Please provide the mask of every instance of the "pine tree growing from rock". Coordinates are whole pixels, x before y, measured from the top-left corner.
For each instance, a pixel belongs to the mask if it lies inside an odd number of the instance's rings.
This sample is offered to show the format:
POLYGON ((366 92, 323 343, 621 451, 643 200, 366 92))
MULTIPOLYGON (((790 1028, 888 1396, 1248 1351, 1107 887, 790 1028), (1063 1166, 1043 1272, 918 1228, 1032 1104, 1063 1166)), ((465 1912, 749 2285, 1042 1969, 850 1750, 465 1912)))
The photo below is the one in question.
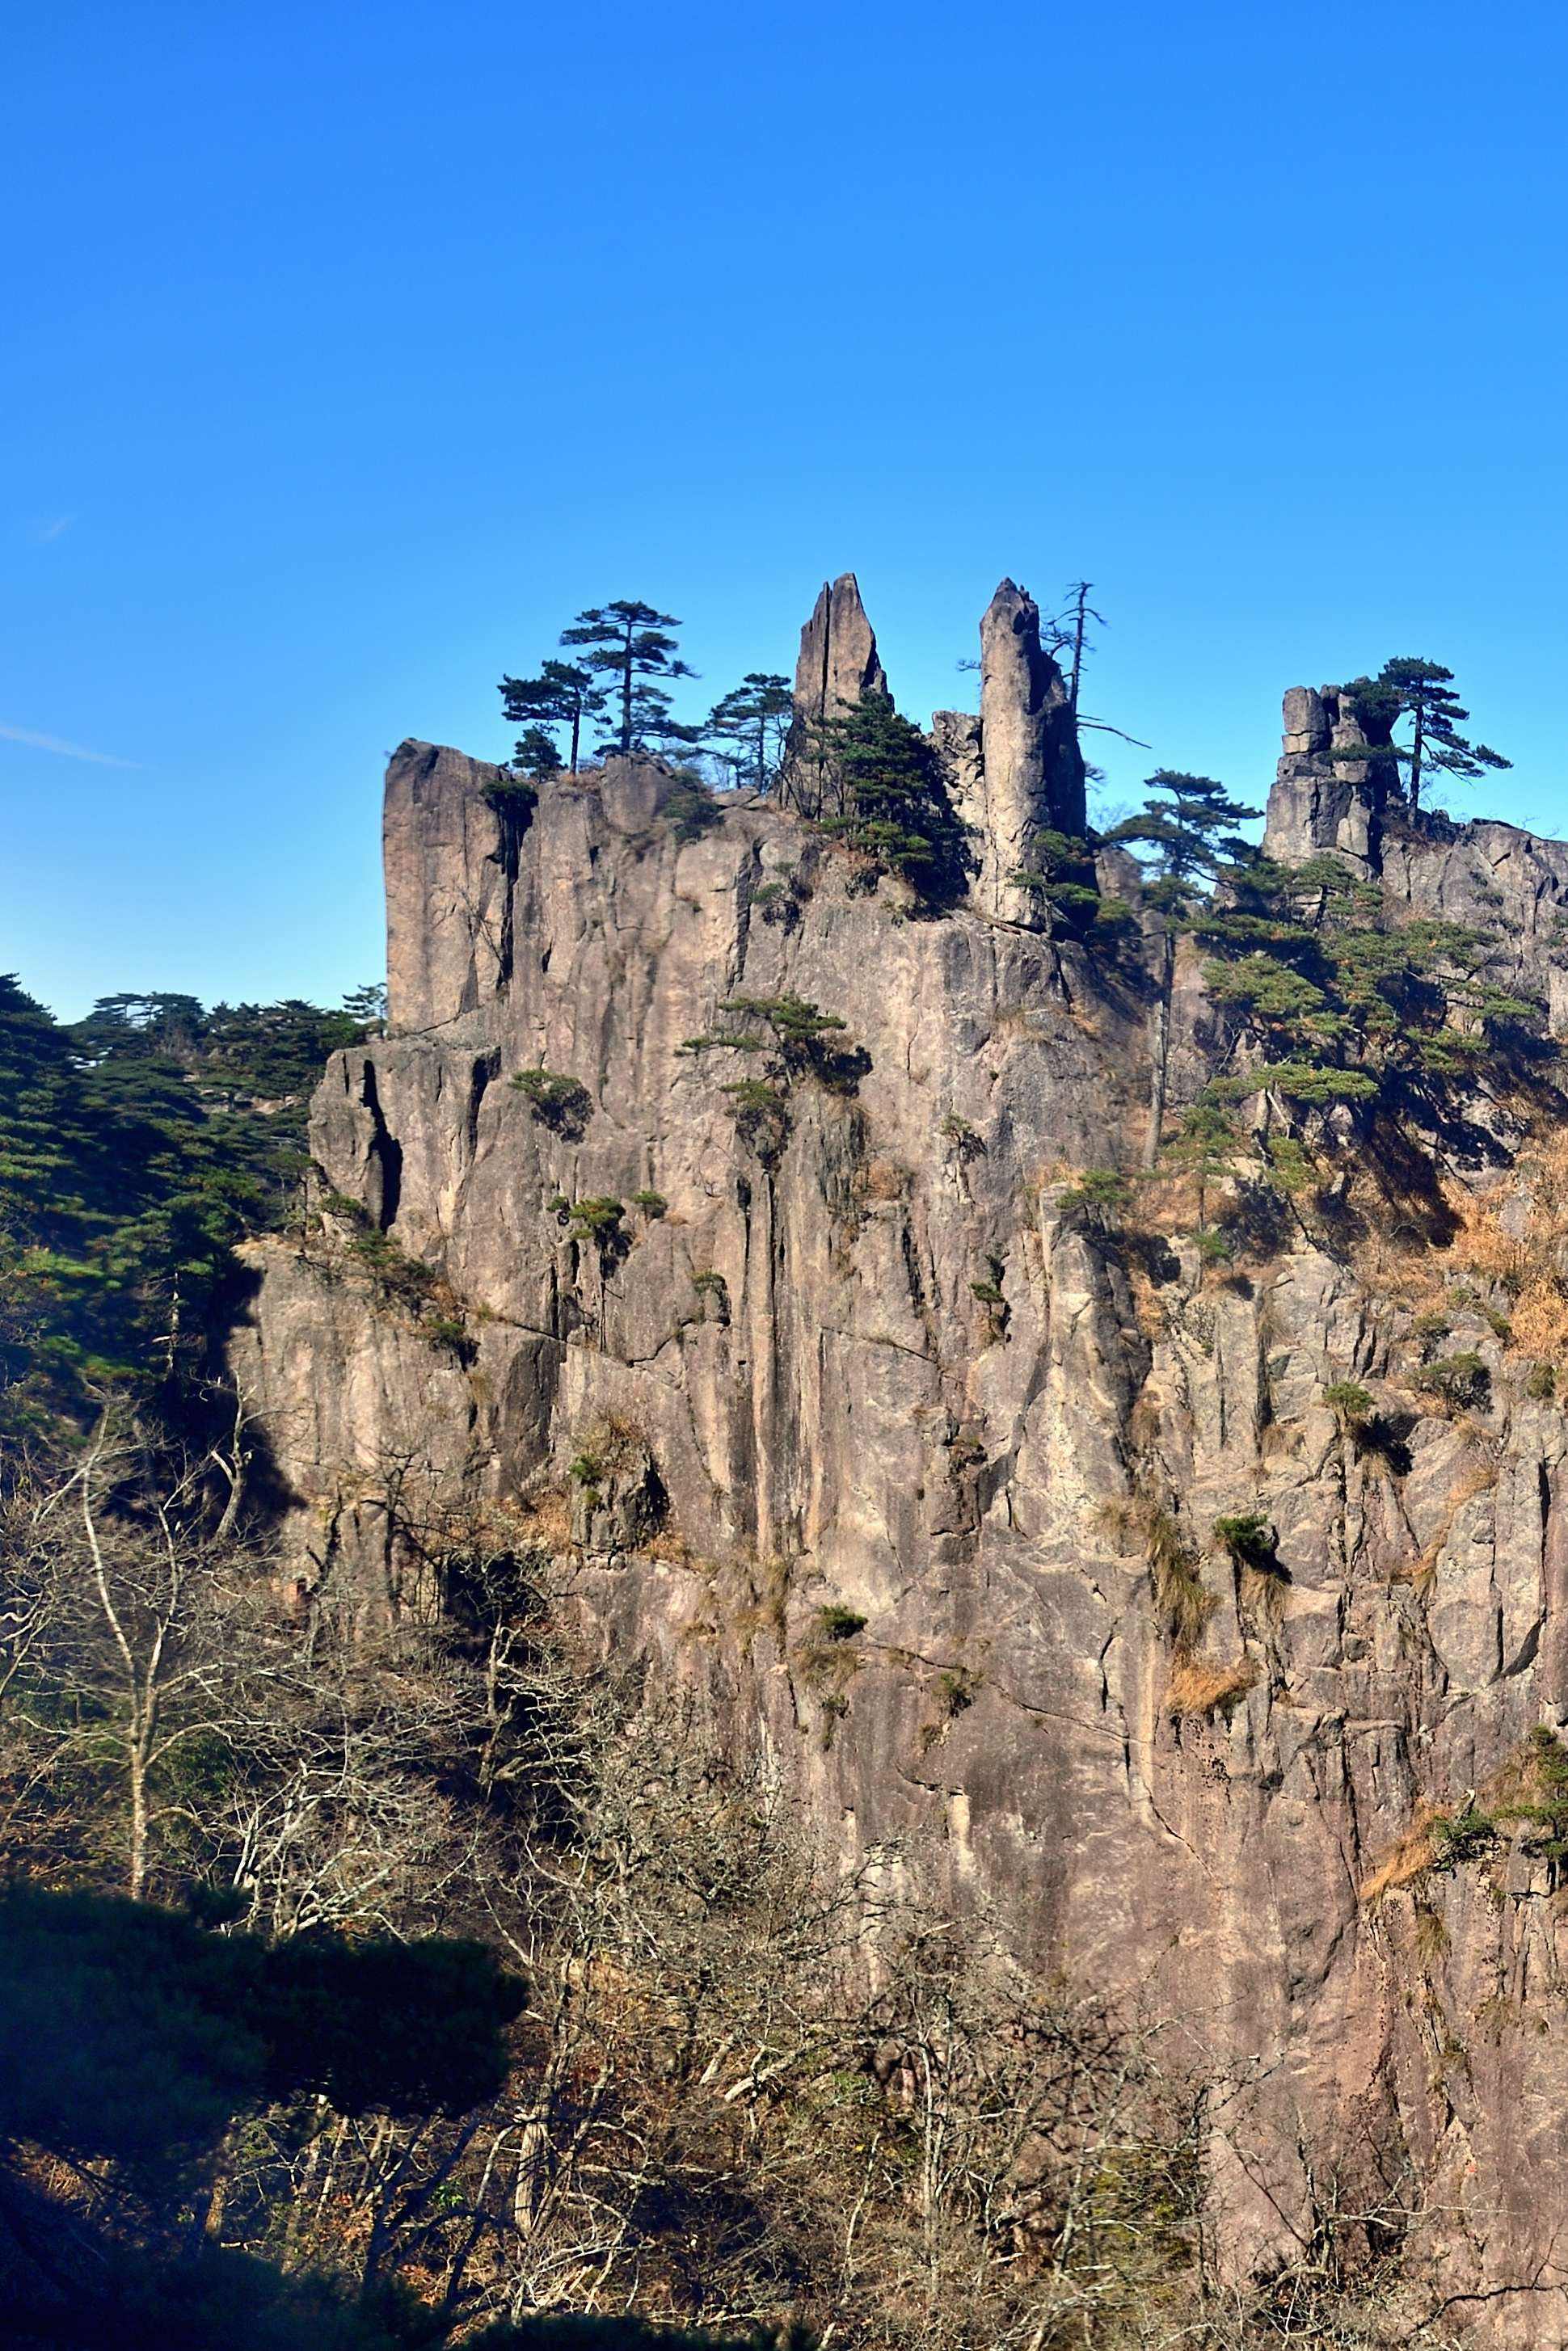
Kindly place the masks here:
POLYGON ((1151 1058, 1150 1112, 1145 1151, 1145 1167, 1152 1169, 1158 1160, 1167 1086, 1171 999, 1174 984, 1176 932, 1198 898, 1207 896, 1219 872, 1251 857, 1251 847, 1235 827, 1261 812, 1232 799, 1226 787, 1213 778, 1162 768, 1148 778, 1151 796, 1141 811, 1113 829, 1107 839, 1147 858, 1146 898, 1163 918, 1159 937, 1159 962, 1151 1058))
POLYGON ((550 742, 547 766, 541 765, 540 737, 559 725, 570 728, 569 771, 578 772, 582 724, 603 710, 608 698, 606 690, 596 684, 592 670, 583 664, 550 659, 542 664, 539 676, 529 680, 505 676, 499 686, 507 719, 527 730, 515 749, 517 761, 534 772, 557 772, 560 763, 554 741, 550 742))
POLYGON ((619 710, 618 721, 603 747, 627 757, 635 749, 664 742, 693 746, 700 739, 698 730, 673 720, 669 695, 658 681, 692 677, 697 674, 677 655, 677 640, 672 632, 682 623, 640 600, 617 600, 603 608, 586 608, 562 634, 562 645, 584 647, 587 669, 608 681, 619 710))
POLYGON ((1394 760, 1406 769, 1408 803, 1413 810, 1419 807, 1423 779, 1436 773, 1471 781, 1488 769, 1507 769, 1512 762, 1486 745, 1473 742, 1459 731, 1471 716, 1453 690, 1454 672, 1440 664, 1411 656, 1387 660, 1375 678, 1356 678, 1344 690, 1370 735, 1389 739, 1379 742, 1375 757, 1394 760), (1393 728, 1408 717, 1412 733, 1407 744, 1392 741, 1393 728))
POLYGON ((789 680, 779 674, 750 673, 713 707, 703 733, 722 747, 722 753, 759 793, 769 790, 778 781, 794 705, 789 680))

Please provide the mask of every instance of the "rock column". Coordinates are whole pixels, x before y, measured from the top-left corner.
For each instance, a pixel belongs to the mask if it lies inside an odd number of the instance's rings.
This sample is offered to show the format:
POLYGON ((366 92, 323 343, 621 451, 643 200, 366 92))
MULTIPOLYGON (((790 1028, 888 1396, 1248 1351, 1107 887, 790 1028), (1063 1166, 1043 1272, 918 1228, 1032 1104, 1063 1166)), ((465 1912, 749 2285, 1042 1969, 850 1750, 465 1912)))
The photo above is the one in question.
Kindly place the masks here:
POLYGON ((1084 771, 1063 674, 1040 643, 1039 609, 1031 598, 1009 580, 1003 580, 981 622, 981 708, 977 758, 955 762, 952 770, 956 801, 974 831, 977 869, 971 894, 980 910, 994 918, 1040 928, 1048 919, 1047 901, 1016 883, 1016 874, 1038 870, 1038 836, 1048 828, 1079 837, 1085 830, 1084 771))
POLYGON ((782 796, 809 814, 816 814, 821 789, 820 764, 815 756, 814 729, 822 720, 841 713, 869 695, 887 696, 887 680, 854 574, 847 573, 822 587, 810 617, 802 630, 794 685, 795 716, 787 746, 782 796))
POLYGON ((1372 756, 1374 749, 1340 687, 1326 685, 1317 690, 1299 686, 1287 691, 1282 704, 1283 738, 1276 780, 1269 797, 1263 853, 1282 864, 1296 866, 1324 852, 1336 853, 1359 872, 1369 874, 1378 871, 1377 843, 1379 795, 1372 756))

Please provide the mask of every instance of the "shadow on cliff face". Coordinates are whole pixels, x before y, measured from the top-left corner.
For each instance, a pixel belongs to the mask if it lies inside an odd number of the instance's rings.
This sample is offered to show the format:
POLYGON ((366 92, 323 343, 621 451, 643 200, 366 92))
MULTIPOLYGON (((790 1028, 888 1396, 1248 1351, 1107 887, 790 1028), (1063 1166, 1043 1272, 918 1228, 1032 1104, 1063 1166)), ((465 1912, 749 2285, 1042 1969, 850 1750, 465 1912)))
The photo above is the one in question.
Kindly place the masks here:
MULTIPOLYGON (((278 1525, 308 1499, 285 1477, 278 1461, 272 1429, 267 1419, 256 1418, 244 1422, 245 1519, 266 1527, 278 1525)), ((256 1306, 264 1283, 263 1267, 235 1257, 214 1300, 208 1339, 212 1361, 220 1364, 236 1329, 257 1324, 256 1306)), ((239 1399, 226 1377, 187 1391, 180 1399, 177 1426, 187 1443, 204 1448, 225 1444, 234 1437, 239 1399)))

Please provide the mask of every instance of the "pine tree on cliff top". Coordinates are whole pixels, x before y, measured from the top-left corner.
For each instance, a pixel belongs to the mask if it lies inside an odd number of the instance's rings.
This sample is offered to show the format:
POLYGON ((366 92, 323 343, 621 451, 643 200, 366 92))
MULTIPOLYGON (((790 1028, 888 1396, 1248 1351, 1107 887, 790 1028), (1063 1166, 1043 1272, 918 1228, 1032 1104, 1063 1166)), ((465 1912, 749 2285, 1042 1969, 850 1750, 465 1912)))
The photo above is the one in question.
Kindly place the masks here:
POLYGON ((596 683, 593 671, 586 664, 546 659, 537 678, 526 679, 505 676, 499 685, 507 720, 526 729, 514 752, 518 762, 533 773, 555 772, 561 763, 549 730, 562 725, 570 729, 569 769, 575 774, 579 768, 581 729, 585 720, 599 716, 608 700, 606 689, 596 683), (541 751, 540 737, 549 742, 548 756, 541 751))
POLYGON ((902 873, 927 904, 948 904, 962 892, 969 857, 965 833, 948 799, 937 756, 925 737, 883 695, 868 694, 849 708, 810 725, 809 756, 818 763, 826 782, 820 824, 886 869, 902 873))
POLYGON ((585 663, 590 671, 605 679, 618 706, 617 721, 603 748, 626 756, 635 749, 661 744, 693 745, 699 739, 698 731, 672 720, 670 697, 657 681, 693 677, 697 674, 677 655, 677 639, 670 632, 681 626, 679 621, 638 600, 618 600, 604 607, 585 609, 561 635, 562 645, 586 647, 585 663))
MULTIPOLYGON (((1410 808, 1419 808, 1423 778, 1436 772, 1470 781, 1489 769, 1507 769, 1512 763, 1485 744, 1472 742, 1459 731, 1470 715, 1453 691, 1454 672, 1440 664, 1409 656, 1387 660, 1375 678, 1360 677, 1344 689, 1362 723, 1375 738, 1391 737, 1394 727, 1406 718, 1412 722, 1409 742, 1376 739, 1370 757, 1394 760, 1406 768, 1410 808)), ((1366 753, 1354 747, 1338 756, 1347 759, 1366 758, 1366 753)))
POLYGON ((752 673, 713 707, 703 731, 706 737, 722 746, 720 756, 731 761, 758 792, 766 792, 777 781, 794 705, 789 682, 781 674, 752 673))

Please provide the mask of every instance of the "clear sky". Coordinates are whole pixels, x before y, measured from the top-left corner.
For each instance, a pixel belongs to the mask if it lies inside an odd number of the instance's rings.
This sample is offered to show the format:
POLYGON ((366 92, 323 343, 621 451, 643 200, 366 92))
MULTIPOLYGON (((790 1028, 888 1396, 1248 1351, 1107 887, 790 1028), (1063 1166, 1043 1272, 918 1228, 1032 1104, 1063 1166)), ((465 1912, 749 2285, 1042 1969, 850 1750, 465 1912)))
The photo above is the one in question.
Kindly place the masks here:
POLYGON ((1206 771, 1261 794, 1277 752, 1279 694, 1417 653, 1454 666, 1479 732, 1517 761, 1470 804, 1564 831, 1566 10, 1561 1, 1108 0, 1081 7, 960 7, 949 0, 528 4, 528 0, 54 0, 13 13, 0 97, 5 332, 0 342, 0 962, 67 1017, 117 987, 331 999, 382 967, 377 821, 383 755, 406 734, 505 756, 496 678, 536 664, 580 605, 634 594, 680 616, 701 708, 752 667, 786 668, 820 580, 856 569, 898 699, 915 716, 967 698, 977 617, 1004 571, 1047 601, 1085 573, 1111 622, 1087 701, 1153 747, 1106 758, 1119 799, 1156 763, 1206 771))

